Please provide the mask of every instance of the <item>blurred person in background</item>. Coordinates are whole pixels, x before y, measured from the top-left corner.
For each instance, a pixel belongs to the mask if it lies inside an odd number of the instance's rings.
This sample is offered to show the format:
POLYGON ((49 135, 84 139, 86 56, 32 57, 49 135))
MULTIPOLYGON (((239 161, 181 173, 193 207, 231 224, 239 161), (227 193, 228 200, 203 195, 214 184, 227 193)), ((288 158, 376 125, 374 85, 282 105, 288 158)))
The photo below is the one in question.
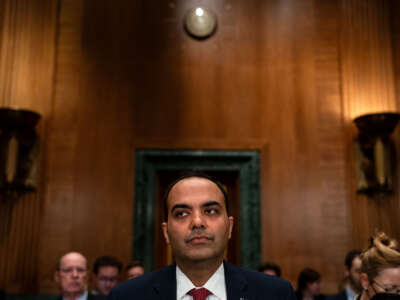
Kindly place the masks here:
POLYGON ((57 299, 62 300, 88 300, 105 299, 105 297, 97 296, 88 293, 87 289, 88 275, 88 266, 86 257, 80 253, 76 252, 69 252, 62 256, 59 261, 57 267, 56 271, 54 274, 54 278, 56 282, 59 285, 61 296, 57 299))
POLYGON ((94 289, 91 294, 98 295, 102 295, 107 296, 113 287, 117 285, 119 281, 119 277, 122 266, 121 262, 115 258, 111 256, 102 256, 97 258, 93 266, 93 271, 94 289))
POLYGON ((321 275, 317 271, 310 268, 304 268, 300 273, 298 279, 298 289, 296 295, 298 300, 324 300, 325 296, 320 293, 321 275))
POLYGON ((367 300, 372 299, 376 300, 387 299, 400 299, 400 250, 397 241, 390 238, 384 233, 380 232, 371 237, 369 247, 362 252, 361 257, 362 262, 360 279, 362 288, 362 292, 354 299, 359 300, 367 300))
POLYGON ((127 280, 138 277, 144 274, 145 273, 143 264, 139 261, 132 261, 132 262, 128 264, 126 268, 126 272, 127 280))
POLYGON ((281 271, 280 267, 276 264, 272 262, 267 262, 259 266, 258 271, 274 276, 280 277, 281 275, 281 271))
POLYGON ((353 300, 356 295, 361 293, 362 289, 360 281, 361 267, 362 262, 360 256, 362 251, 358 250, 352 250, 347 253, 345 260, 345 277, 344 281, 343 288, 339 293, 331 298, 333 300, 353 300))

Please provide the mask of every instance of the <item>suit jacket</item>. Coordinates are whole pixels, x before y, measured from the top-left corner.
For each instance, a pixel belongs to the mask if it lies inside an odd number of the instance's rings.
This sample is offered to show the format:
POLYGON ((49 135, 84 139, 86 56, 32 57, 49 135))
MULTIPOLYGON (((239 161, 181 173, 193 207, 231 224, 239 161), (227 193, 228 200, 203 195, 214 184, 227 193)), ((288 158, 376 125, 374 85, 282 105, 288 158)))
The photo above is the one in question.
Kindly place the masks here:
MULTIPOLYGON (((278 277, 267 275, 261 272, 246 270, 235 266, 224 261, 224 267, 227 295, 227 300, 259 300, 263 299, 274 300, 296 300, 293 290, 289 282, 278 277)), ((160 300, 176 300, 176 265, 172 265, 167 267, 125 282, 113 288, 107 300, 127 300, 131 299, 160 300)))
POLYGON ((346 290, 344 290, 342 291, 336 295, 330 297, 329 300, 347 300, 347 295, 346 290))
MULTIPOLYGON (((107 297, 100 295, 94 295, 89 292, 88 293, 87 300, 106 300, 107 298, 107 297)), ((63 299, 62 295, 60 295, 57 299, 57 300, 61 300, 63 299)))

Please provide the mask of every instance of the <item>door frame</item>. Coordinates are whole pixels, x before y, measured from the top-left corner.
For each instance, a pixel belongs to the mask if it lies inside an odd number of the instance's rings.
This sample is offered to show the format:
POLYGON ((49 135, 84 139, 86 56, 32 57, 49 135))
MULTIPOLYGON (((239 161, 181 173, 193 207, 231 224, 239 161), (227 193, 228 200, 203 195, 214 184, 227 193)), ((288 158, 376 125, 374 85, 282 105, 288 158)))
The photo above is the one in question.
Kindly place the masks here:
POLYGON ((132 258, 143 262, 147 272, 153 270, 154 244, 154 221, 156 200, 157 172, 164 171, 185 171, 196 170, 204 172, 211 171, 227 171, 238 172, 239 176, 240 212, 240 259, 242 267, 257 269, 261 261, 261 234, 260 211, 260 156, 259 151, 247 150, 166 150, 136 149, 136 158, 134 213, 132 258))

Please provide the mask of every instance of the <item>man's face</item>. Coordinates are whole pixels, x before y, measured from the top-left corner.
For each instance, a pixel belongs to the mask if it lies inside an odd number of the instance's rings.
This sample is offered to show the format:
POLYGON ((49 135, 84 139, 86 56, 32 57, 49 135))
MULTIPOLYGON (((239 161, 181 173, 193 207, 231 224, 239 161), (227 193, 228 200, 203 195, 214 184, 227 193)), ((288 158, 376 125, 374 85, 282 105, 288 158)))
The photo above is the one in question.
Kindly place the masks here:
POLYGON ((130 279, 138 277, 144 274, 144 270, 143 267, 139 266, 136 266, 129 269, 128 268, 127 274, 127 278, 130 279))
POLYGON ((94 275, 94 282, 96 290, 102 295, 108 295, 112 288, 117 285, 118 282, 119 272, 118 268, 114 266, 102 266, 98 268, 98 273, 94 275))
POLYGON ((168 221, 163 223, 162 226, 165 239, 171 246, 175 258, 178 264, 181 262, 197 262, 209 260, 222 260, 229 238, 230 240, 233 223, 233 217, 228 217, 223 194, 213 182, 205 178, 191 177, 179 181, 171 190, 167 201, 168 215, 168 221))
POLYGON ((62 295, 73 294, 82 294, 86 291, 87 287, 87 262, 85 257, 79 253, 74 252, 64 255, 61 259, 59 265, 59 269, 55 273, 55 281, 59 284, 62 295))
POLYGON ((361 268, 362 262, 360 258, 359 257, 355 257, 352 262, 352 266, 351 267, 349 271, 348 269, 348 274, 349 282, 352 288, 356 293, 360 293, 362 291, 362 287, 360 281, 361 268))

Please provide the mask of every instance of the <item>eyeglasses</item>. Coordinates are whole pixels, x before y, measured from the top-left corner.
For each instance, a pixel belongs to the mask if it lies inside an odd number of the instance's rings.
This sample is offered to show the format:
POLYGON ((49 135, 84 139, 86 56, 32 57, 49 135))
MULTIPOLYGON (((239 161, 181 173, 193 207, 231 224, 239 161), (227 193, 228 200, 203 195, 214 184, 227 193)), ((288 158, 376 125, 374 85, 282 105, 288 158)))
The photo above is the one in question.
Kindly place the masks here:
POLYGON ((399 287, 396 285, 386 286, 377 282, 378 281, 373 280, 373 284, 374 283, 383 290, 384 290, 385 293, 398 294, 400 294, 400 287, 399 287))
POLYGON ((60 269, 60 272, 66 275, 70 275, 71 274, 75 271, 80 275, 81 275, 87 272, 88 271, 84 268, 64 268, 60 269))
POLYGON ((106 282, 114 283, 118 281, 118 278, 114 277, 99 277, 98 280, 105 283, 106 282))

